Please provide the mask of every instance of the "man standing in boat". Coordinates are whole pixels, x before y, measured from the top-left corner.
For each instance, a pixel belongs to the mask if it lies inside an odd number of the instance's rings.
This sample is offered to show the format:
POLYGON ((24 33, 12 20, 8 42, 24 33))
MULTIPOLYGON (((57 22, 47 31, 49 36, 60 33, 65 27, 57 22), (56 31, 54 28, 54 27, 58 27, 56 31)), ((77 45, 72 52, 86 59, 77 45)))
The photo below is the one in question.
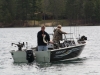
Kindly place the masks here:
POLYGON ((60 25, 58 25, 56 29, 54 29, 53 41, 55 45, 56 44, 59 49, 60 44, 59 46, 60 40, 62 40, 62 34, 68 34, 60 29, 63 27, 60 25))
POLYGON ((48 50, 47 43, 50 42, 50 38, 49 34, 45 31, 45 26, 43 25, 42 24, 41 29, 37 34, 37 41, 38 47, 38 51, 44 51, 48 50))

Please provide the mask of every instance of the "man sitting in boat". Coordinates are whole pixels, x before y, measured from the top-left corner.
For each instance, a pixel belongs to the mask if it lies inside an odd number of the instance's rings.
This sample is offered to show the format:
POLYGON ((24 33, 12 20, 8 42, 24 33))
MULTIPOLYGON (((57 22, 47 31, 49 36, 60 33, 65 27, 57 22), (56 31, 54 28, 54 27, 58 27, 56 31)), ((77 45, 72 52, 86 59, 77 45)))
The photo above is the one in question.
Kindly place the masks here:
POLYGON ((60 44, 60 40, 62 40, 62 34, 68 34, 60 29, 63 27, 60 25, 58 25, 56 29, 54 29, 53 41, 55 45, 56 43, 57 48, 59 48, 60 44))
POLYGON ((50 42, 50 38, 49 34, 45 31, 45 26, 43 25, 42 24, 41 29, 37 34, 37 39, 38 47, 38 51, 43 51, 48 50, 47 43, 50 42))

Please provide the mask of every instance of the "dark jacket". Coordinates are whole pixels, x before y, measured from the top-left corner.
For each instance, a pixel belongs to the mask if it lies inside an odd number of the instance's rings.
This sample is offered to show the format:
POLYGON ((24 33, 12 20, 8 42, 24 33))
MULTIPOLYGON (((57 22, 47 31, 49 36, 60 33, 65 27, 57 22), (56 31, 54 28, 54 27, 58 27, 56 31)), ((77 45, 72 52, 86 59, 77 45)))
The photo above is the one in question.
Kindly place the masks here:
MULTIPOLYGON (((44 43, 43 40, 43 35, 42 37, 43 32, 41 31, 40 30, 37 34, 37 40, 38 46, 46 46, 47 44, 48 43, 44 43)), ((45 41, 47 41, 45 42, 50 41, 50 37, 48 33, 44 31, 45 36, 46 34, 45 41)))

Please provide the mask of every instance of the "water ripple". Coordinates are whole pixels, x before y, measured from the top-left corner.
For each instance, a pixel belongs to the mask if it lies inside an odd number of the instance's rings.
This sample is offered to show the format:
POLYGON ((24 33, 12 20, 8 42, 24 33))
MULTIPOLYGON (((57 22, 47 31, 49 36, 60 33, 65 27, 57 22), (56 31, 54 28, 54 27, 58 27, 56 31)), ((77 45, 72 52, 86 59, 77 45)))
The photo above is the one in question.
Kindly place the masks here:
MULTIPOLYGON (((31 64, 23 63, 14 63, 10 53, 10 51, 17 48, 11 46, 11 43, 26 42, 28 42, 30 46, 36 46, 37 44, 37 33, 40 29, 40 27, 22 28, 0 28, 0 60, 0 75, 100 75, 100 70, 99 72, 100 66, 100 46, 99 48, 100 42, 100 36, 99 32, 100 28, 99 26, 81 26, 83 27, 79 27, 79 31, 81 35, 86 35, 88 38, 86 46, 83 51, 79 58, 75 60, 71 61, 56 62, 48 63, 39 63, 35 62, 31 64)), ((70 29, 74 29, 74 27, 62 27, 63 30, 69 33, 70 29)), ((51 27, 47 27, 46 30, 48 33, 52 33, 53 32, 53 28, 51 27)), ((75 30, 71 30, 73 33, 74 31, 75 30)))

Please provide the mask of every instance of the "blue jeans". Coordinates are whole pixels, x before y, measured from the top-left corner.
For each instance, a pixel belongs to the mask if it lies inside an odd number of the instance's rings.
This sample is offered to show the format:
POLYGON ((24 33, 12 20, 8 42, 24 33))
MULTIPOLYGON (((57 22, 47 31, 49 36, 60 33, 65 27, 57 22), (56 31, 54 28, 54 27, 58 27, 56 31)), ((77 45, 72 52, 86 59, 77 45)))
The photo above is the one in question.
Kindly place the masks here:
POLYGON ((47 51, 48 50, 48 46, 38 46, 38 51, 47 51))

